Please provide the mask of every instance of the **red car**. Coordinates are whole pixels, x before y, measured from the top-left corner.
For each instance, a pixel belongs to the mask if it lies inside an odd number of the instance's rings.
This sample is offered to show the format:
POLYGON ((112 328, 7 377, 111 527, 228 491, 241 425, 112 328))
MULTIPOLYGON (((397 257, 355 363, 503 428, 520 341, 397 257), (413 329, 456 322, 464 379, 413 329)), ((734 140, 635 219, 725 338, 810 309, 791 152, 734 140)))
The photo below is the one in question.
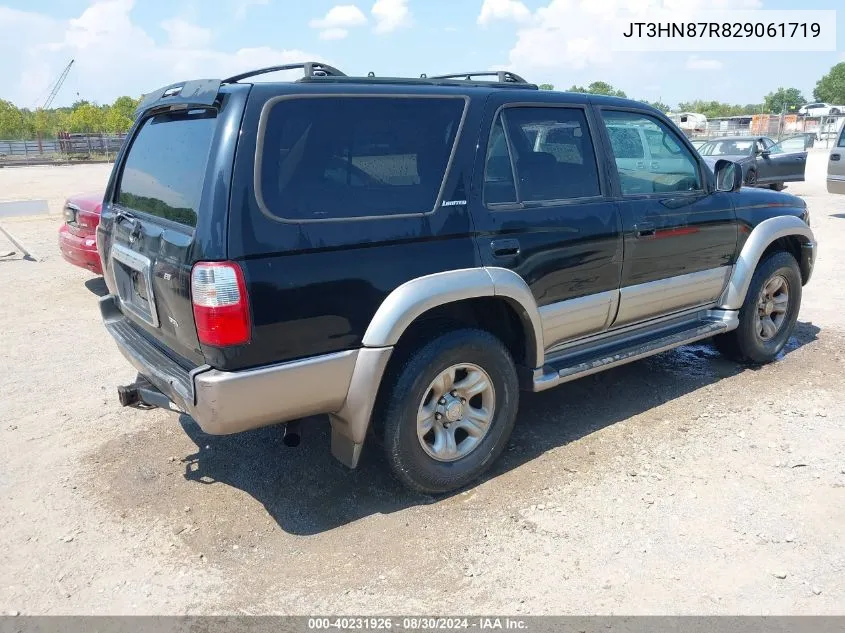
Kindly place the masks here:
POLYGON ((59 231, 59 245, 62 255, 66 261, 101 275, 102 269, 100 258, 96 246, 96 230, 100 220, 103 196, 103 192, 80 194, 69 197, 65 203, 64 210, 64 222, 59 231))

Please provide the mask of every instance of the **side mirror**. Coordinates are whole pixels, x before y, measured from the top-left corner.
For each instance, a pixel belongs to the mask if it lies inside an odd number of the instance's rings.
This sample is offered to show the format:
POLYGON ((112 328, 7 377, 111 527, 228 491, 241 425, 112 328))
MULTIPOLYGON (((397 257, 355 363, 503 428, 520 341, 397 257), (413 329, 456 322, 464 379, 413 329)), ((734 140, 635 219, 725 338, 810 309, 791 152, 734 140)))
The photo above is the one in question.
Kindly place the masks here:
POLYGON ((764 158, 768 158, 771 156, 771 152, 768 150, 764 150, 760 152, 760 155, 764 158))
POLYGON ((743 176, 741 166, 734 162, 726 160, 718 160, 714 170, 716 182, 716 190, 720 192, 735 192, 741 189, 743 182, 743 176))

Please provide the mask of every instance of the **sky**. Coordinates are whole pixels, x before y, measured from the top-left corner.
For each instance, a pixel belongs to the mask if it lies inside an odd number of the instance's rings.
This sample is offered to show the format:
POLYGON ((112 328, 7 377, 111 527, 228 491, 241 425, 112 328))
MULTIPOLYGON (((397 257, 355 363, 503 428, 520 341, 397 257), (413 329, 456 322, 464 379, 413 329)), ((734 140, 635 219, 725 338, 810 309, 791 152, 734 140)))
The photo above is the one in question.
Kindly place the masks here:
POLYGON ((795 9, 793 0, 207 0, 0 0, 0 97, 23 107, 39 107, 70 58, 76 61, 53 105, 67 105, 79 99, 108 104, 122 94, 136 96, 176 81, 202 77, 222 78, 242 71, 269 65, 310 60, 326 61, 350 75, 413 76, 507 68, 536 83, 553 83, 558 90, 602 80, 624 90, 629 97, 667 103, 671 106, 696 98, 742 104, 762 102, 763 96, 780 86, 799 88, 809 100, 817 80, 835 64, 845 60, 845 2, 841 0, 803 0, 801 9, 842 9, 837 13, 838 50, 829 52, 737 52, 727 53, 613 52, 607 48, 609 17, 648 7, 696 13, 696 8, 767 9, 795 9))

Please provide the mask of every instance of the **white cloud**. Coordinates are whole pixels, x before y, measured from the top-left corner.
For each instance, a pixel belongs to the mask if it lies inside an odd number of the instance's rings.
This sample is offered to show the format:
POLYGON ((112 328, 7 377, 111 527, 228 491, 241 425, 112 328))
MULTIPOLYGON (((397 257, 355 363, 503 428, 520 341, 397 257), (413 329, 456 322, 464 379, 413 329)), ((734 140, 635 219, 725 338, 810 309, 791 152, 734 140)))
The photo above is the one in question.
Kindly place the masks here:
POLYGON ((327 40, 338 40, 347 37, 349 28, 361 26, 367 24, 367 18, 363 12, 355 5, 338 5, 331 8, 323 18, 312 19, 309 23, 310 28, 321 29, 320 39, 327 40))
MULTIPOLYGON (((620 20, 628 18, 640 20, 663 16, 667 16, 676 21, 695 18, 703 10, 734 9, 756 9, 762 6, 761 0, 551 0, 548 4, 537 9, 526 24, 517 31, 516 41, 509 54, 509 67, 515 70, 540 69, 578 70, 595 66, 609 68, 629 67, 644 57, 635 53, 614 54, 609 44, 620 20)), ((481 23, 484 7, 502 6, 514 0, 485 0, 479 19, 481 23)), ((486 20, 496 15, 488 12, 486 20)))
MULTIPOLYGON (((298 50, 257 47, 228 51, 212 48, 202 30, 182 29, 193 34, 191 42, 179 41, 179 49, 171 41, 159 42, 149 33, 132 22, 131 15, 135 0, 100 0, 90 5, 79 17, 64 22, 41 14, 7 10, 0 6, 0 57, 5 61, 0 66, 0 83, 6 87, 4 97, 22 106, 30 106, 44 94, 71 58, 76 60, 65 86, 57 98, 56 105, 71 103, 76 97, 101 102, 110 102, 119 95, 126 94, 135 96, 172 82, 200 77, 224 77, 262 66, 311 60, 331 62, 319 55, 298 50)), ((171 36, 182 27, 170 25, 171 36)))
POLYGON ((161 27, 167 32, 169 39, 169 44, 175 48, 195 48, 207 46, 211 42, 212 34, 210 29, 203 28, 186 21, 179 18, 171 18, 160 23, 161 27))
POLYGON ((411 14, 408 8, 408 0, 377 0, 372 7, 371 12, 376 20, 375 33, 388 33, 404 27, 410 26, 411 22, 411 14))
POLYGON ((323 40, 340 40, 346 38, 350 32, 348 30, 341 28, 329 28, 331 29, 326 29, 320 32, 319 38, 323 40))
POLYGON ((234 0, 235 9, 234 13, 236 21, 245 19, 248 11, 252 6, 262 6, 269 5, 270 0, 234 0))
POLYGON ((531 13, 524 3, 519 0, 484 0, 480 13, 477 19, 478 24, 485 26, 494 20, 513 20, 519 22, 528 22, 531 18, 531 13))
POLYGON ((724 65, 721 61, 713 59, 702 58, 696 55, 692 55, 687 60, 686 65, 686 69, 690 70, 711 71, 722 69, 724 65))

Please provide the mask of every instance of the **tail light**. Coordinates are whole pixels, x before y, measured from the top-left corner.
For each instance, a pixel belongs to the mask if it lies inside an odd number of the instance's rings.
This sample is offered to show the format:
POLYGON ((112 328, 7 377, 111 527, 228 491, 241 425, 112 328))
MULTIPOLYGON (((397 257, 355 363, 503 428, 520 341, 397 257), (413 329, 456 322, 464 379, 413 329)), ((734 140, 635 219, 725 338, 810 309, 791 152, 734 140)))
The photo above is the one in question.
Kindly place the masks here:
POLYGON ((97 205, 97 207, 92 211, 83 210, 81 209, 77 211, 75 220, 78 227, 80 228, 87 229, 92 231, 95 230, 99 223, 101 215, 102 205, 97 205))
POLYGON ((192 304, 199 341, 203 344, 220 347, 249 343, 251 326, 247 295, 242 271, 237 264, 230 262, 201 262, 194 265, 191 278, 192 304))

